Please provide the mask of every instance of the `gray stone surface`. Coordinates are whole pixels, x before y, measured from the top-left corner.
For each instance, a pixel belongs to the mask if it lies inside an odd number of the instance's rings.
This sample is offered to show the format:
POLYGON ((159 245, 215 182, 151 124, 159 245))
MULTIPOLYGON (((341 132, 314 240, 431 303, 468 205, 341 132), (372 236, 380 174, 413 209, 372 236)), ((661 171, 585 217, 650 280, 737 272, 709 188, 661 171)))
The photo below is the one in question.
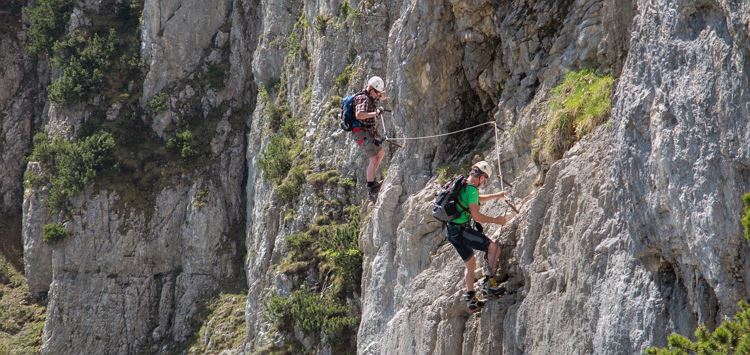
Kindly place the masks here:
POLYGON ((146 0, 144 3, 142 41, 142 55, 149 65, 149 71, 143 83, 143 92, 144 102, 170 85, 184 79, 194 72, 197 66, 205 55, 204 51, 210 47, 219 29, 228 19, 232 6, 231 0, 208 1, 196 0, 146 0))
POLYGON ((24 51, 22 47, 24 36, 20 15, 23 0, 4 1, 0 6, 0 60, 2 64, 0 71, 0 250, 15 259, 22 254, 21 231, 23 190, 22 183, 25 166, 25 157, 30 150, 33 125, 44 103, 39 100, 39 87, 43 85, 44 69, 37 71, 36 64, 24 51))
MULTIPOLYGON (((338 20, 339 2, 262 0, 184 1, 145 1, 142 52, 149 62, 142 102, 165 88, 177 88, 170 101, 199 96, 202 109, 227 105, 211 142, 214 175, 183 176, 177 183, 158 192, 150 220, 142 212, 114 209, 120 197, 111 191, 88 189, 74 200, 73 216, 66 224, 75 236, 52 247, 39 243, 41 224, 59 220, 42 208, 43 189, 26 191, 23 224, 26 247, 26 270, 33 292, 50 291, 43 352, 168 353, 195 331, 193 315, 228 279, 242 275, 235 260, 245 252, 248 337, 244 348, 232 351, 251 353, 279 339, 263 313, 268 295, 290 293, 294 281, 276 269, 286 253, 284 237, 301 230, 318 216, 320 192, 306 185, 291 206, 280 205, 272 185, 263 177, 257 160, 269 141, 265 103, 256 99, 256 89, 281 83, 293 115, 305 122, 305 141, 315 169, 335 169, 360 183, 352 192, 329 188, 323 195, 366 207, 359 244, 364 253, 362 295, 353 300, 362 310, 357 340, 359 354, 555 353, 637 354, 650 345, 663 345, 670 331, 690 334, 699 322, 713 326, 736 310, 736 301, 748 298, 748 248, 740 227, 741 195, 750 189, 750 127, 748 123, 748 5, 724 0, 686 1, 647 0, 513 1, 402 1, 357 3, 363 15, 355 24, 338 20), (467 165, 477 154, 495 162, 496 151, 520 213, 505 227, 488 226, 488 234, 503 244, 500 272, 512 293, 490 302, 480 315, 467 315, 462 300, 462 263, 429 213, 438 167, 467 165), (384 184, 376 204, 365 205, 362 183, 365 158, 331 117, 329 97, 359 90, 371 74, 384 77, 390 98, 385 124, 391 137, 434 135, 494 119, 502 132, 497 148, 491 130, 483 128, 452 137, 405 143, 403 150, 387 146, 384 184), (531 162, 531 142, 548 115, 549 92, 568 71, 590 67, 617 77, 611 120, 580 141, 542 174, 531 162), (221 62, 224 45, 229 45, 229 72, 225 88, 202 92, 188 82, 209 63, 221 62), (295 55, 289 55, 288 40, 302 14, 308 20, 295 55), (336 83, 337 76, 351 63, 357 68, 350 83, 336 83), (209 190, 207 203, 199 209, 194 202, 198 189, 209 190), (242 131, 228 120, 235 114, 247 116, 242 131), (333 17, 324 32, 315 27, 320 15, 333 17), (235 240, 244 229, 245 250, 235 240), (294 208, 294 218, 284 221, 286 209, 294 208), (309 105, 300 97, 309 88, 309 105)), ((14 108, 14 120, 3 119, 4 139, 25 131, 22 89, 9 79, 0 82, 0 109, 14 108)), ((17 168, 10 174, 0 171, 4 204, 17 209, 20 173, 21 140, 2 144, 2 160, 17 168)), ((86 108, 61 108, 42 104, 47 129, 73 136, 90 113, 86 108)), ((157 132, 182 119, 177 111, 163 114, 152 125, 157 132)), ((502 202, 490 202, 482 209, 492 216, 510 211, 502 202)), ((21 72, 17 64, 2 77, 17 78, 21 72)), ((14 64, 12 45, 0 58, 14 64)), ((502 185, 495 179, 485 191, 496 191, 502 185)), ((297 333, 300 343, 311 345, 311 339, 297 333)), ((318 354, 332 351, 321 345, 318 354)))
MULTIPOLYGON (((589 52, 579 46, 603 37, 576 21, 575 47, 565 48, 566 29, 560 31, 549 55, 552 66, 546 70, 538 96, 545 96, 544 82, 555 83, 555 74, 607 53, 615 53, 627 47, 628 58, 596 59, 616 71, 619 62, 624 66, 615 97, 612 128, 602 127, 566 153, 564 158, 551 166, 542 186, 534 189, 523 162, 514 161, 511 168, 516 197, 524 200, 522 212, 500 237, 515 247, 501 273, 509 273, 516 292, 490 304, 481 318, 469 317, 464 325, 450 326, 455 319, 442 295, 453 295, 457 303, 461 266, 456 260, 441 260, 443 249, 432 247, 433 257, 427 270, 397 259, 400 252, 420 261, 411 248, 393 246, 415 241, 410 232, 394 233, 392 229, 410 231, 415 226, 407 219, 376 218, 398 208, 384 202, 363 235, 372 241, 366 244, 370 271, 366 273, 363 320, 360 330, 360 353, 459 353, 457 349, 445 350, 461 341, 463 353, 639 353, 647 346, 663 344, 669 331, 690 334, 698 322, 712 326, 736 309, 736 302, 747 297, 745 243, 738 222, 741 196, 748 188, 747 151, 740 142, 747 140, 746 108, 744 96, 747 28, 744 8, 722 2, 703 3, 641 2, 629 46, 613 42, 610 49, 589 52), (445 279, 456 280, 436 296, 423 277, 437 285, 445 279)), ((538 127, 542 101, 535 97, 520 113, 515 134, 504 149, 518 153, 528 150, 522 129, 538 127)), ((594 12, 594 7, 577 2, 567 13, 573 19, 594 12)), ((494 214, 502 212, 498 206, 488 207, 494 214)), ((500 98, 500 112, 509 105, 500 98)), ((609 38, 624 38, 618 33, 609 33, 609 38)))
MULTIPOLYGON (((48 209, 45 203, 47 196, 47 192, 46 188, 36 189, 26 189, 24 196, 23 209, 23 222, 22 227, 23 235, 24 268, 30 293, 37 295, 45 295, 49 289, 52 278, 52 248, 42 240, 43 234, 43 226, 50 219, 48 209)), ((30 173, 38 174, 42 171, 39 163, 35 162, 29 162, 27 169, 30 173)))
MULTIPOLYGON (((129 205, 104 182, 88 187, 70 201, 72 207, 68 213, 49 215, 45 206, 46 188, 26 190, 23 208, 23 225, 26 271, 31 291, 42 294, 48 291, 48 315, 44 331, 42 352, 49 354, 80 353, 173 353, 180 350, 197 331, 204 305, 221 290, 240 288, 245 275, 242 269, 244 212, 245 136, 242 126, 232 121, 243 120, 240 112, 247 99, 248 83, 235 84, 234 88, 193 90, 186 84, 186 72, 206 70, 200 64, 216 43, 227 46, 230 40, 214 41, 218 27, 227 23, 232 2, 147 2, 147 6, 162 6, 161 10, 174 16, 171 22, 160 16, 144 16, 143 28, 158 28, 158 34, 147 32, 160 45, 158 54, 148 53, 152 61, 143 86, 149 90, 157 90, 177 82, 183 90, 176 95, 179 100, 187 101, 197 99, 203 109, 203 120, 215 119, 215 130, 200 138, 211 150, 206 165, 174 177, 168 185, 154 191, 153 205, 145 204, 146 209, 136 209, 129 205), (41 242, 42 225, 53 222, 62 224, 72 233, 69 238, 51 245, 41 242)), ((91 102, 65 107, 45 105, 44 130, 50 134, 76 138, 84 122, 93 116, 92 109, 102 98, 94 97, 91 102)), ((88 16, 102 10, 94 7, 80 16, 88 16)), ((38 169, 38 164, 31 162, 28 170, 38 169)), ((114 113, 107 119, 116 120, 118 116, 114 113)))

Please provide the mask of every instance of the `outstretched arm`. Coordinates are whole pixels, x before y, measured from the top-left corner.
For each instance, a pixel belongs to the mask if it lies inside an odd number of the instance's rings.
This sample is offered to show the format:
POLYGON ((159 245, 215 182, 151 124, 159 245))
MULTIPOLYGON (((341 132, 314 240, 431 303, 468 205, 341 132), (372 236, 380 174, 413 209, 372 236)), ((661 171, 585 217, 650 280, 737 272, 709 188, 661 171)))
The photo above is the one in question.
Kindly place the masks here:
POLYGON ((356 114, 356 119, 361 120, 359 121, 370 119, 376 117, 380 112, 381 111, 377 110, 372 112, 358 111, 356 114))
POLYGON ((492 217, 486 215, 480 212, 479 204, 469 204, 469 210, 471 214, 473 220, 480 223, 490 223, 503 225, 507 222, 504 216, 492 217))
POLYGON ((493 200, 503 198, 507 196, 507 193, 504 191, 498 193, 486 195, 480 195, 479 198, 479 203, 493 200))

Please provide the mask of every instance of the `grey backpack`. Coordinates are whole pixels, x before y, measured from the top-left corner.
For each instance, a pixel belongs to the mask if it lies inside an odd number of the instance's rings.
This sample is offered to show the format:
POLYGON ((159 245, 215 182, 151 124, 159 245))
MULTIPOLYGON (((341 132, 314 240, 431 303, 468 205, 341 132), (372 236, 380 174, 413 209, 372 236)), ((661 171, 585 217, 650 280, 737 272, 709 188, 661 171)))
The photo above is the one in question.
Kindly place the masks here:
POLYGON ((462 212, 467 210, 467 207, 460 204, 458 200, 458 196, 462 188, 466 186, 467 184, 463 175, 459 175, 443 185, 437 194, 432 207, 432 211, 433 217, 442 222, 448 222, 461 216, 462 212))

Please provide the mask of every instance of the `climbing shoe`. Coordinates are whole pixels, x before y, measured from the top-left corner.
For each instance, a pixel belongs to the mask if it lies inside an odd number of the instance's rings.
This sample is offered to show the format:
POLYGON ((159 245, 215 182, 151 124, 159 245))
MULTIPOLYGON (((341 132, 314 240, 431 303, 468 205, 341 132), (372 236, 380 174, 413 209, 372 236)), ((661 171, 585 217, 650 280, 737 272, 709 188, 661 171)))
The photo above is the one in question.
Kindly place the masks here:
POLYGON ((474 313, 479 311, 484 306, 484 302, 480 300, 477 299, 474 291, 466 291, 463 296, 467 303, 467 307, 470 313, 474 313))
POLYGON ((489 297, 498 297, 505 294, 506 290, 504 286, 500 286, 493 276, 492 277, 485 275, 481 282, 481 287, 480 291, 484 296, 489 297))

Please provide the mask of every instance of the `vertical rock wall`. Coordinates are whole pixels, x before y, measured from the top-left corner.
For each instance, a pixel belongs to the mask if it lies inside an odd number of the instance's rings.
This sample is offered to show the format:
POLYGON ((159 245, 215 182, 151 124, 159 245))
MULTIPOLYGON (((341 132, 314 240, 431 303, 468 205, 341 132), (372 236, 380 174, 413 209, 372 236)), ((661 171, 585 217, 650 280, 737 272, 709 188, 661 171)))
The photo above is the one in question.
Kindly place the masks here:
MULTIPOLYGON (((245 223, 245 124, 247 107, 253 104, 253 85, 240 54, 232 56, 231 45, 254 39, 255 34, 239 4, 229 2, 149 1, 143 5, 144 14, 140 28, 142 55, 146 63, 144 80, 127 86, 130 92, 142 93, 141 104, 145 108, 156 93, 166 93, 166 111, 157 113, 141 112, 134 119, 149 123, 165 143, 169 137, 166 128, 197 118, 209 128, 198 138, 210 158, 205 165, 178 172, 162 171, 162 182, 151 192, 142 192, 144 178, 130 171, 132 184, 114 186, 120 177, 105 176, 71 200, 71 207, 66 214, 49 211, 44 204, 45 188, 28 190, 24 207, 24 236, 28 279, 35 293, 48 293, 48 314, 43 339, 43 353, 174 353, 183 347, 196 331, 206 303, 220 291, 244 289, 243 256, 245 252, 242 233, 245 223), (72 236, 49 246, 42 242, 42 225, 61 221, 72 236), (231 31, 234 22, 241 24, 235 32, 231 31)), ((45 132, 75 137, 83 126, 95 122, 103 104, 108 105, 107 96, 96 96, 73 106, 49 105, 45 132)), ((76 4, 75 17, 82 25, 120 3, 81 4, 76 4)), ((129 108, 115 101, 107 112, 107 120, 115 123, 132 117, 120 114, 129 108)), ((135 151, 133 156, 148 157, 148 152, 135 151)), ((27 169, 40 169, 34 163, 27 169)), ((147 131, 132 134, 149 135, 147 131)), ((154 164, 144 159, 142 164, 154 164)))
MULTIPOLYGON (((196 116, 211 124, 205 139, 212 154, 204 166, 178 173, 148 196, 149 204, 132 206, 122 191, 99 182, 73 199, 70 218, 51 213, 44 205, 46 189, 28 189, 22 206, 26 270, 32 292, 50 294, 44 352, 175 353, 193 335, 204 304, 220 290, 248 283, 246 353, 280 340, 263 313, 270 294, 290 294, 296 280, 277 269, 286 254, 285 237, 302 230, 323 213, 323 198, 364 207, 360 246, 364 254, 361 295, 352 301, 362 310, 356 349, 361 353, 636 353, 653 344, 663 344, 669 331, 689 334, 699 322, 714 325, 735 310, 736 301, 747 297, 747 248, 739 223, 740 195, 750 189, 747 115, 748 5, 727 1, 595 0, 563 1, 366 1, 350 4, 362 14, 342 16, 342 1, 227 0, 223 1, 145 0, 139 47, 148 67, 135 85, 143 108, 157 95, 166 95, 166 110, 140 117, 157 138, 167 141, 172 128, 196 116), (439 166, 464 167, 476 156, 497 156, 521 213, 506 227, 487 230, 503 244, 501 272, 511 293, 488 304, 480 317, 466 314, 462 300, 462 264, 429 212, 439 166), (532 140, 547 117, 549 91, 567 71, 592 68, 618 77, 610 123, 597 128, 541 174, 530 158, 532 140), (390 99, 385 124, 390 137, 434 135, 494 119, 502 132, 498 147, 491 131, 483 128, 450 137, 405 143, 403 150, 388 146, 378 203, 364 204, 363 172, 366 159, 337 124, 332 96, 343 96, 361 88, 370 75, 384 76, 390 99), (270 142, 268 111, 272 101, 288 104, 291 115, 303 122, 303 142, 312 172, 334 169, 357 185, 351 190, 340 187, 320 191, 306 183, 290 203, 280 203, 279 191, 263 174, 258 160, 270 142), (74 237, 52 246, 41 243, 42 224, 63 221, 74 237)), ((45 103, 46 63, 30 61, 22 51, 18 1, 4 7, 16 16, 3 24, 1 85, 2 146, 0 238, 17 238, 20 228, 21 178, 32 129, 74 137, 97 115, 98 98, 68 107, 45 103)), ((69 29, 86 24, 88 16, 110 5, 81 1, 69 29)), ((500 201, 482 207, 490 215, 510 212, 500 201)), ((298 334, 298 340, 324 353, 332 350, 298 334)))
POLYGON ((21 12, 24 1, 6 1, 0 7, 0 34, 0 63, 3 63, 3 69, 0 73, 0 114, 2 118, 0 125, 0 198, 0 242, 2 251, 20 256, 22 252, 21 233, 21 208, 23 196, 22 179, 25 164, 24 160, 31 144, 32 130, 44 105, 43 98, 45 79, 43 66, 37 67, 31 57, 26 54, 23 48, 24 33, 22 29, 21 12))

